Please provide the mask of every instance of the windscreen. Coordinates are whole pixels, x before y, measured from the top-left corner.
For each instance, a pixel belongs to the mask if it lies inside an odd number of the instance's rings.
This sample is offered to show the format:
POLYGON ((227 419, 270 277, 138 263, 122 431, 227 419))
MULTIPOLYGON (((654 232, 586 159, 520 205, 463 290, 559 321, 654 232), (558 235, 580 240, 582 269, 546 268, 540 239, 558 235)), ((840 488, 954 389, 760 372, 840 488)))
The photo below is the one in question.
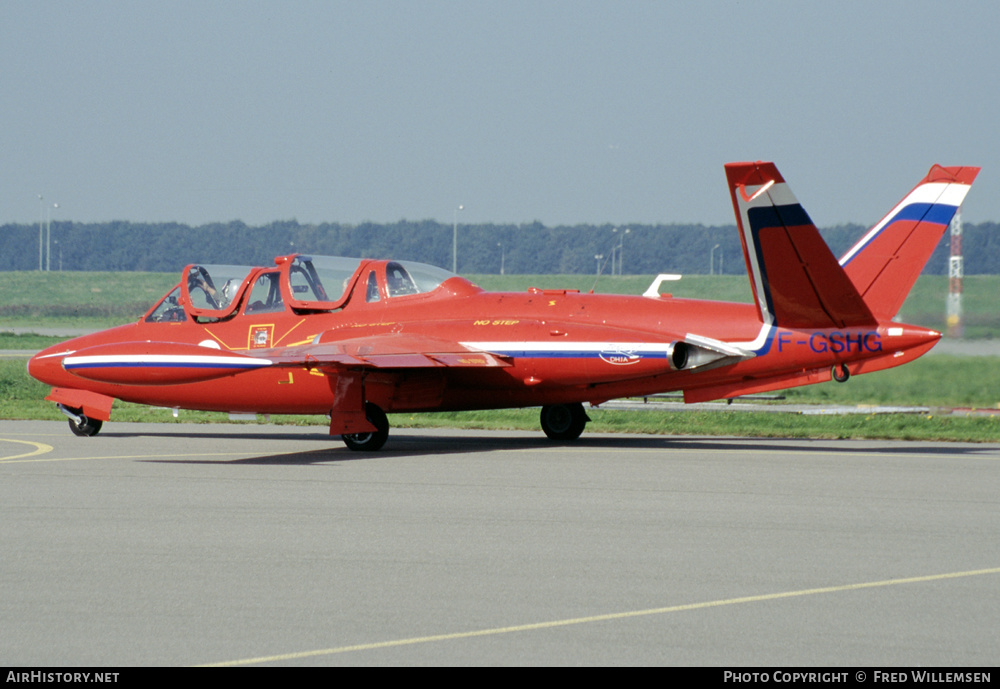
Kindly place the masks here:
POLYGON ((300 255, 295 257, 288 271, 289 289, 294 301, 293 305, 298 308, 332 309, 338 307, 344 299, 362 259, 352 258, 318 256, 314 257, 300 255))
POLYGON ((193 315, 208 317, 222 317, 232 312, 248 276, 256 269, 246 266, 218 265, 194 265, 186 267, 186 280, 183 284, 188 306, 193 315))
POLYGON ((424 293, 432 291, 449 278, 455 277, 454 273, 435 266, 415 262, 406 261, 397 263, 390 263, 387 267, 387 273, 389 266, 398 265, 403 267, 415 285, 416 293, 424 293))

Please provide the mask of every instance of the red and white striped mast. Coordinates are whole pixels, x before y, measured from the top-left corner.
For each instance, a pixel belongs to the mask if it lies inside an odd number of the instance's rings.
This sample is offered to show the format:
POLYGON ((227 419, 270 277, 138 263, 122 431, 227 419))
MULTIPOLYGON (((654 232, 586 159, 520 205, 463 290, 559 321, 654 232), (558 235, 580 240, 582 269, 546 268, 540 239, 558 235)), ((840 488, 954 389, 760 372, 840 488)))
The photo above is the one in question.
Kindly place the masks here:
POLYGON ((961 209, 959 206, 950 224, 949 290, 946 311, 947 336, 951 338, 962 338, 964 329, 962 314, 962 283, 964 271, 963 265, 961 209))

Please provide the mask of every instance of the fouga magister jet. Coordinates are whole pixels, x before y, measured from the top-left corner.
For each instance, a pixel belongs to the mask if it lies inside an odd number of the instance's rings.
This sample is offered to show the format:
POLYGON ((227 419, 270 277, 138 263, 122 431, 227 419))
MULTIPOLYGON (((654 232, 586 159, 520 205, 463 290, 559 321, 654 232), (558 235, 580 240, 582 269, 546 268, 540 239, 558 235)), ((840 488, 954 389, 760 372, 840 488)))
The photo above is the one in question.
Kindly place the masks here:
POLYGON ((920 357, 938 341, 941 333, 892 320, 976 177, 979 168, 934 166, 920 183, 838 261, 772 162, 726 164, 726 172, 754 298, 754 305, 674 298, 658 292, 659 280, 642 296, 582 294, 574 290, 531 289, 522 293, 489 293, 459 276, 431 266, 403 261, 335 258, 295 254, 276 258, 273 266, 188 265, 179 283, 136 323, 73 339, 40 352, 29 361, 30 375, 54 387, 46 399, 57 403, 77 435, 94 436, 108 419, 115 399, 163 407, 243 413, 330 415, 330 435, 340 435, 352 450, 378 450, 388 438, 387 412, 439 411, 541 406, 542 431, 557 442, 577 439, 589 419, 583 407, 618 398, 682 390, 685 402, 700 402, 829 381, 897 366, 920 357))

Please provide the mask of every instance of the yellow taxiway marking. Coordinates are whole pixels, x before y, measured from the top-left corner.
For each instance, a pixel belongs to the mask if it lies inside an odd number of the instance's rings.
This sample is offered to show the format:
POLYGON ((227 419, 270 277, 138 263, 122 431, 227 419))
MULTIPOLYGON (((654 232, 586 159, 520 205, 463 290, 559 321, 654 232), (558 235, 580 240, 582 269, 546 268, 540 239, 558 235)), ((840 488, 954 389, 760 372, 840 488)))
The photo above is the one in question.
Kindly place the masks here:
POLYGON ((1000 573, 1000 567, 915 577, 893 579, 735 598, 608 614, 462 632, 435 635, 337 647, 326 649, 259 657, 204 665, 202 667, 222 667, 286 661, 312 657, 403 646, 442 641, 480 637, 614 620, 656 615, 775 600, 898 585, 929 582, 1000 573))
MULTIPOLYGON (((0 459, 0 463, 45 462, 77 461, 92 460, 125 460, 148 459, 180 458, 195 457, 244 457, 247 453, 186 453, 131 455, 118 455, 73 457, 34 459, 23 459, 39 452, 8 458, 0 459)), ((50 451, 52 446, 44 446, 50 451)), ((274 453, 277 454, 293 454, 289 453, 274 453)))
POLYGON ((7 462, 13 460, 35 456, 47 453, 52 451, 53 447, 44 443, 32 441, 0 438, 0 442, 7 442, 16 443, 34 446, 34 450, 30 452, 8 457, 0 457, 0 462, 7 462))

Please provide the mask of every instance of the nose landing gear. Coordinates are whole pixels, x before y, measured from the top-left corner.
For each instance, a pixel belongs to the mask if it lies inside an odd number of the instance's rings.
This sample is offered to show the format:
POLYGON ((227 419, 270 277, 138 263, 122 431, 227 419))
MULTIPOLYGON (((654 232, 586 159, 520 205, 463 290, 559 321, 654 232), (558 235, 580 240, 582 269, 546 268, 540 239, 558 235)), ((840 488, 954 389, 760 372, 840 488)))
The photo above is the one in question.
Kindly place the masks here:
POLYGON ((59 403, 57 406, 60 412, 67 416, 70 429, 76 436, 87 437, 97 435, 100 431, 103 425, 101 420, 90 418, 84 415, 81 409, 71 409, 59 403))

